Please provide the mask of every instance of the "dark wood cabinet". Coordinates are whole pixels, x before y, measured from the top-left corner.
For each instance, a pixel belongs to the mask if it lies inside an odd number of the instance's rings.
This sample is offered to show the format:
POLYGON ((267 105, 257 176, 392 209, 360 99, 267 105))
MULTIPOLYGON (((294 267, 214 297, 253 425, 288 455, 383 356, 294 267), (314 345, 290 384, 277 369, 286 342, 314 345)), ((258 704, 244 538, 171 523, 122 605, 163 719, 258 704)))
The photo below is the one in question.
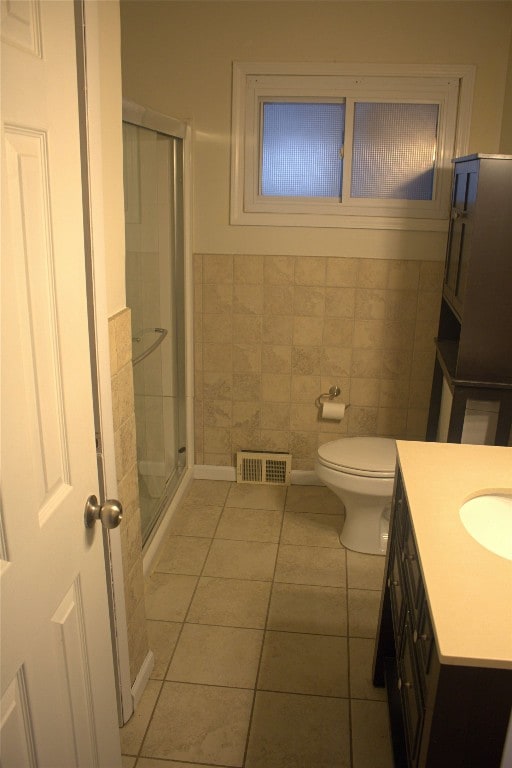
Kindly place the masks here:
POLYGON ((387 556, 373 669, 373 681, 376 686, 387 686, 395 768, 500 768, 507 730, 511 702, 512 670, 442 663, 435 638, 421 566, 421 554, 417 546, 403 478, 398 468, 393 498, 389 545, 387 556))
POLYGON ((436 440, 443 379, 448 383, 453 399, 447 440, 460 443, 468 400, 493 401, 499 405, 497 429, 493 442, 497 445, 509 445, 512 422, 512 156, 498 155, 473 155, 454 160, 454 177, 451 218, 448 238, 444 282, 436 349, 436 359, 426 440, 436 440))

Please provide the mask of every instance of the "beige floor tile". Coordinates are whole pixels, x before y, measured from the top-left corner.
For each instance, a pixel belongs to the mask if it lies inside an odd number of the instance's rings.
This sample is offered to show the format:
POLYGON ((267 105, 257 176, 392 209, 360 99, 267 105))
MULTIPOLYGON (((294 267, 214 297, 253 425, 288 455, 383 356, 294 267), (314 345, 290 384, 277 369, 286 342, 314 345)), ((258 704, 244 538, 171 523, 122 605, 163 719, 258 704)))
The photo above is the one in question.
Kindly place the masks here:
POLYGON ((206 537, 213 537, 216 527, 222 511, 222 505, 202 506, 198 506, 193 502, 184 502, 175 512, 170 522, 168 530, 169 534, 189 536, 206 537))
POLYGON ((153 652, 155 660, 153 669, 151 675, 151 679, 161 680, 165 677, 165 673, 178 639, 182 624, 162 621, 156 621, 148 620, 146 624, 148 635, 149 648, 153 652))
POLYGON ((141 745, 157 699, 162 683, 159 681, 149 680, 139 703, 136 711, 128 722, 120 730, 121 752, 126 755, 137 755, 141 745))
POLYGON ((343 636, 347 636, 347 613, 346 590, 336 588, 286 584, 274 584, 273 588, 268 621, 268 629, 295 632, 343 636))
POLYGON ((345 550, 325 547, 313 547, 281 544, 279 548, 276 566, 275 581, 280 582, 324 586, 345 587, 346 581, 345 550))
POLYGON ((304 513, 339 514, 343 515, 345 510, 342 502, 331 490, 323 486, 305 486, 293 485, 288 488, 286 500, 285 509, 289 511, 304 513))
POLYGON ((259 580, 264 581, 271 581, 273 577, 278 545, 271 543, 237 541, 214 539, 203 571, 204 576, 259 580))
POLYGON ((382 589, 385 560, 383 556, 358 553, 350 550, 346 551, 347 558, 348 588, 381 590, 382 589))
POLYGON ((353 768, 393 768, 393 762, 387 702, 351 700, 353 768))
POLYGON ((282 519, 282 512, 277 510, 267 510, 231 507, 226 507, 223 512, 216 531, 216 538, 277 543, 279 539, 282 519))
POLYGON ((121 764, 122 768, 134 768, 136 763, 137 758, 133 756, 130 756, 122 755, 122 762, 121 764))
POLYGON ((381 594, 377 591, 371 590, 348 589, 349 636, 354 637, 361 637, 374 639, 376 635, 381 594))
POLYGON ((225 481, 200 479, 196 479, 192 481, 184 501, 187 505, 192 504, 200 506, 204 505, 213 506, 219 505, 222 506, 225 502, 232 483, 225 481))
POLYGON ((231 688, 194 685, 183 683, 165 682, 141 752, 143 756, 233 766, 242 766, 253 697, 253 691, 231 688))
POLYGON ((372 670, 375 641, 372 639, 360 638, 349 638, 349 645, 350 673, 350 698, 376 700, 382 701, 387 699, 386 692, 384 688, 375 687, 372 682, 372 670))
POLYGON ((191 624, 185 624, 175 653, 167 675, 168 680, 201 684, 218 685, 245 688, 254 688, 257 674, 263 636, 263 631, 249 629, 191 624))
POLYGON ((252 720, 245 768, 281 768, 285 766, 299 766, 319 768, 350 768, 350 758, 348 701, 344 699, 281 693, 257 692, 252 720))
POLYGON ((286 487, 275 486, 271 485, 245 484, 235 484, 231 485, 225 506, 243 508, 275 510, 283 510, 286 494, 286 487))
POLYGON ((163 545, 154 571, 190 575, 200 575, 203 566, 206 559, 211 542, 211 538, 169 535, 163 545))
POLYGON ((196 576, 180 575, 154 572, 146 581, 146 592, 145 596, 146 614, 146 619, 176 622, 184 621, 193 594, 198 580, 196 576))
POLYGON ((348 668, 347 637, 341 637, 269 631, 265 634, 265 638, 258 680, 258 689, 337 697, 348 697, 348 668))
POLYGON ((259 629, 264 629, 271 588, 271 582, 201 577, 186 621, 193 623, 232 626, 259 629))
POLYGON ((344 518, 338 515, 311 514, 307 513, 285 512, 281 537, 281 543, 286 544, 317 546, 340 548, 339 536, 344 518))

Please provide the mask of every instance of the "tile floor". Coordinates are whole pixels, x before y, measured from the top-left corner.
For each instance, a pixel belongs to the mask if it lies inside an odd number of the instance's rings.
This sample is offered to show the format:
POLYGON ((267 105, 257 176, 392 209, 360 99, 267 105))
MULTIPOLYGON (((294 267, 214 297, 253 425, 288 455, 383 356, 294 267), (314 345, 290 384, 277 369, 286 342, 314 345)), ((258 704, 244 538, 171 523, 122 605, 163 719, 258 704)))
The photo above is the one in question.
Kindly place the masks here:
POLYGON ((371 668, 385 558, 346 551, 337 539, 344 520, 342 503, 326 488, 317 486, 282 487, 196 480, 174 516, 154 570, 146 584, 146 603, 150 645, 155 655, 155 667, 136 714, 121 731, 123 768, 338 768, 393 768, 385 693, 371 685, 371 668))

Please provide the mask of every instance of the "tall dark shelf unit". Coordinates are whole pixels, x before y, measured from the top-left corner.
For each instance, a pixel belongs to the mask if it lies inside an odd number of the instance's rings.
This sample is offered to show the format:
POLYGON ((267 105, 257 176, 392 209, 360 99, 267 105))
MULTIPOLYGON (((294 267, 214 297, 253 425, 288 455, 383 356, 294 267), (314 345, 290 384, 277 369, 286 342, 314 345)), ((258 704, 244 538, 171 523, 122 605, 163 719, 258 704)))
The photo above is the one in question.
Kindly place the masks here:
POLYGON ((454 176, 451 217, 448 239, 442 299, 436 347, 436 356, 426 438, 434 442, 437 438, 443 383, 443 379, 447 382, 453 398, 449 418, 447 442, 461 442, 468 400, 499 402, 499 408, 494 445, 508 445, 511 437, 512 417, 512 156, 476 154, 454 160, 454 176))

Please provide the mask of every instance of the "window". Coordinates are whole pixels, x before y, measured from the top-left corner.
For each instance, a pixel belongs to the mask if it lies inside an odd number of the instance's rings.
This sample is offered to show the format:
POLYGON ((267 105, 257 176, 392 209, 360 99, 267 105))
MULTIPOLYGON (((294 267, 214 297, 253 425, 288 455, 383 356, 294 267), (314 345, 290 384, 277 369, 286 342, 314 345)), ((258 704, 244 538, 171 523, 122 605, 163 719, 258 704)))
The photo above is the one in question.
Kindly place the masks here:
POLYGON ((342 161, 341 157, 344 129, 344 104, 305 102, 263 102, 262 108, 261 175, 261 196, 338 197, 341 193, 342 161))
POLYGON ((431 71, 399 73, 386 67, 364 67, 364 72, 356 76, 340 65, 272 65, 234 64, 231 220, 233 224, 441 229, 447 226, 452 171, 451 158, 465 153, 473 71, 471 67, 435 67, 431 71))

